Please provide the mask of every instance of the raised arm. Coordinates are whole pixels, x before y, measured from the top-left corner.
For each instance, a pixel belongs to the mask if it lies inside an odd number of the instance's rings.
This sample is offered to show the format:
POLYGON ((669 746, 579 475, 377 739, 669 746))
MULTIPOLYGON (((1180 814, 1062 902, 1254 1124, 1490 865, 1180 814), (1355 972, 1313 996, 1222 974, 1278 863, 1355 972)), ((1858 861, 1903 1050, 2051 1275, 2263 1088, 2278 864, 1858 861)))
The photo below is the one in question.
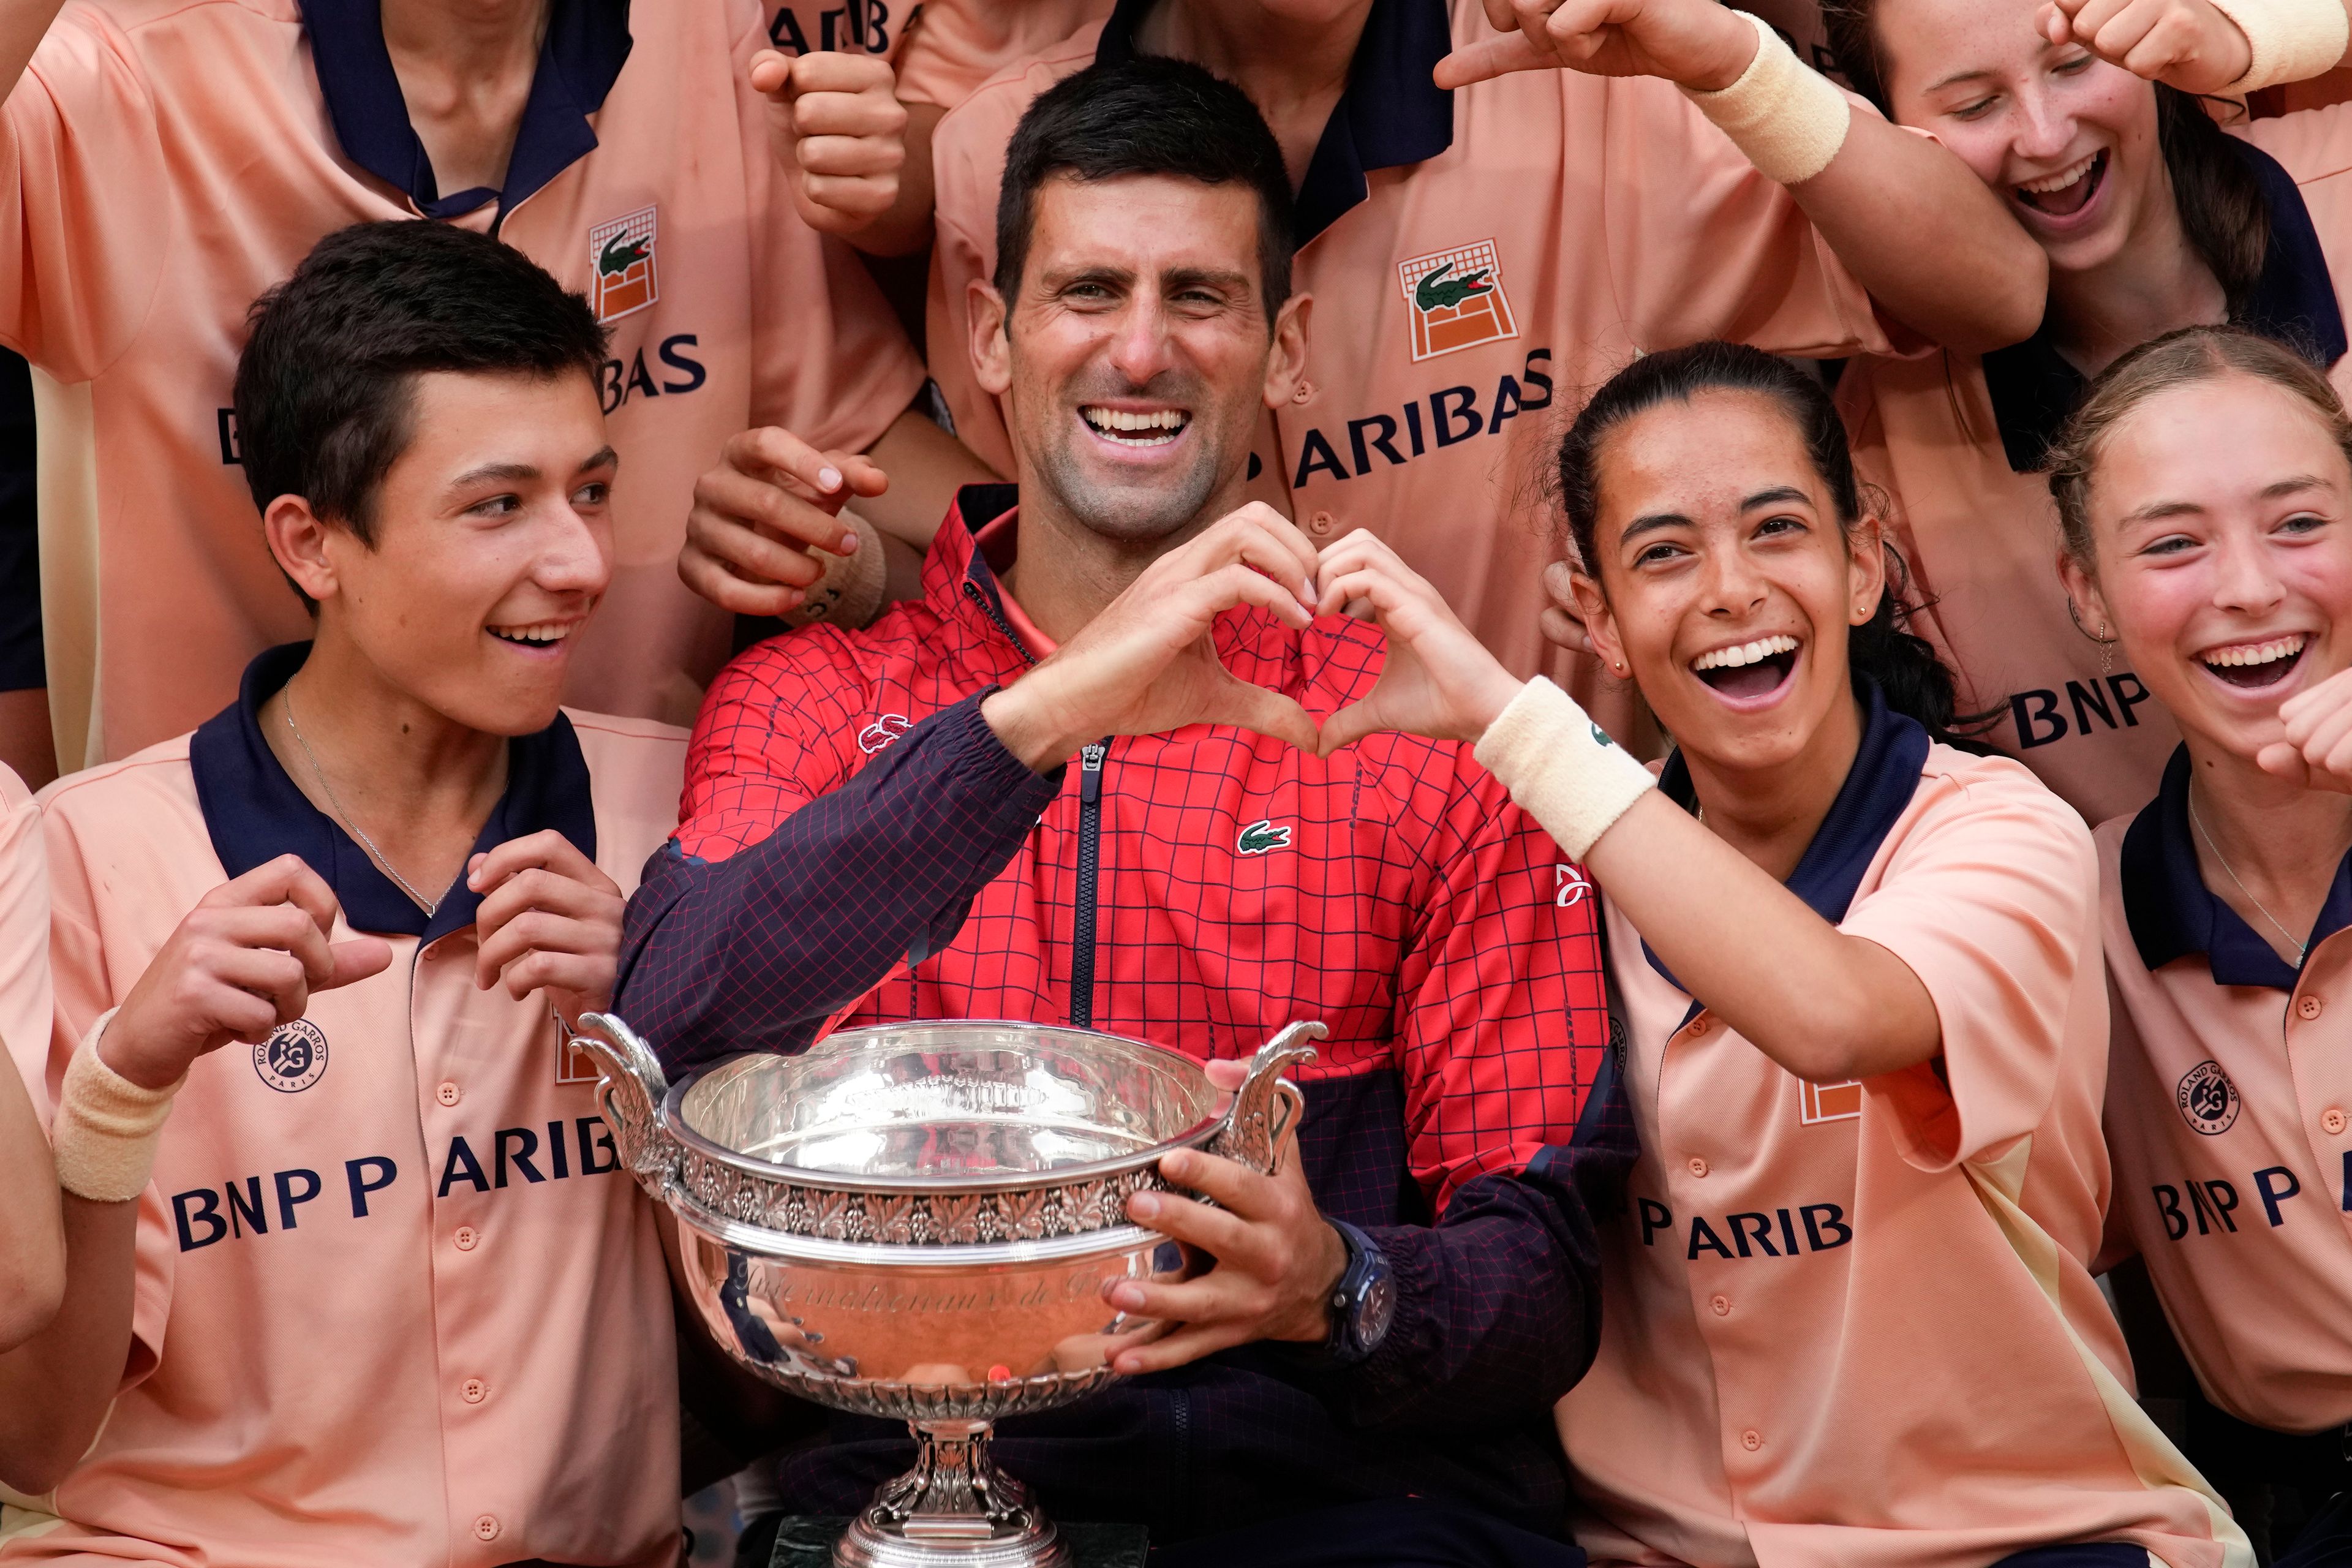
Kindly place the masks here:
POLYGON ((1936 142, 1885 122, 1801 63, 1764 23, 1710 0, 1485 0, 1490 19, 1505 34, 1456 50, 1437 68, 1438 84, 1454 89, 1513 70, 1568 68, 1602 76, 1654 76, 1675 83, 1767 175, 1781 184, 1846 268, 1888 314, 1932 341, 1971 353, 2021 342, 2040 324, 2046 295, 2046 258, 1982 182, 1936 142))
POLYGON ((2241 93, 2316 76, 2343 63, 2352 32, 2351 0, 2049 0, 2037 18, 2043 33, 2053 44, 2075 43, 2135 74, 2196 94, 2241 93))

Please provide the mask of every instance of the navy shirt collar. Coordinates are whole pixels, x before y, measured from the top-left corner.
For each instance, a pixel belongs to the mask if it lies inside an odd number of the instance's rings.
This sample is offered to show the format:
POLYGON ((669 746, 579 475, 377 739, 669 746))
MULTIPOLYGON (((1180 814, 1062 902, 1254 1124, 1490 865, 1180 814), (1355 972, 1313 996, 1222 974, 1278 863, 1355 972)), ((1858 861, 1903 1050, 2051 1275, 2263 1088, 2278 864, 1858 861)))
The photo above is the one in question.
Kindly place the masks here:
MULTIPOLYGON (((2325 372, 2347 352, 2347 332, 2326 259, 2299 187, 2279 163, 2249 143, 2230 137, 2230 144, 2252 170, 2266 199, 2270 223, 2263 268, 2238 317, 2239 324, 2294 348, 2325 372)), ((2088 383, 2056 350, 2046 321, 2034 336, 2021 343, 1986 354, 1981 362, 1995 418, 2011 470, 2021 473, 2038 470, 2063 423, 2084 397, 2088 383)))
POLYGON ((478 187, 443 195, 413 124, 381 30, 380 0, 299 0, 320 89, 339 142, 351 160, 408 195, 424 216, 452 218, 495 201, 502 216, 599 144, 586 119, 601 108, 632 48, 627 0, 551 0, 546 35, 502 190, 478 187))
MULTIPOLYGON (((472 924, 480 900, 458 876, 431 919, 392 881, 333 819, 311 805, 281 766, 259 730, 259 708, 303 665, 311 645, 299 642, 269 649, 247 665, 236 701, 194 731, 190 742, 190 761, 200 807, 214 847, 229 879, 236 878, 285 853, 296 854, 329 884, 353 930, 413 936, 427 942, 472 924)), ((569 718, 560 714, 548 730, 510 741, 507 790, 488 818, 475 847, 478 852, 548 827, 559 831, 592 860, 597 849, 589 772, 569 718)))
MULTIPOLYGON (((1828 923, 1842 923, 1876 853, 1916 794, 1931 744, 1927 731, 1910 717, 1890 710, 1874 681, 1856 676, 1853 693, 1862 709, 1862 731, 1854 760, 1825 817, 1785 885, 1828 923)), ((1659 784, 1664 794, 1687 811, 1696 811, 1696 798, 1687 765, 1678 749, 1667 758, 1659 784)), ((1644 952, 1653 965, 1671 981, 1675 978, 1644 942, 1644 952)))
MULTIPOLYGON (((2119 883, 2127 922, 2143 965, 2151 973, 2183 956, 2202 953, 2217 985, 2263 986, 2292 993, 2298 974, 2227 902, 2205 886, 2199 865, 2189 812, 2189 761, 2185 745, 2177 748, 2166 770, 2158 795, 2127 827, 2119 855, 2119 883)), ((2352 922, 2352 854, 2340 862, 2307 944, 2312 948, 2352 922)))
MULTIPOLYGON (((1436 156, 1451 146, 1454 134, 1453 94, 1433 85, 1433 68, 1453 48, 1449 11, 1444 0, 1374 0, 1350 66, 1349 82, 1328 121, 1296 197, 1296 241, 1303 247, 1369 195, 1369 171, 1408 165, 1436 156)), ((1136 31, 1157 0, 1118 0, 1099 37, 1096 60, 1103 64, 1134 58, 1136 31)))

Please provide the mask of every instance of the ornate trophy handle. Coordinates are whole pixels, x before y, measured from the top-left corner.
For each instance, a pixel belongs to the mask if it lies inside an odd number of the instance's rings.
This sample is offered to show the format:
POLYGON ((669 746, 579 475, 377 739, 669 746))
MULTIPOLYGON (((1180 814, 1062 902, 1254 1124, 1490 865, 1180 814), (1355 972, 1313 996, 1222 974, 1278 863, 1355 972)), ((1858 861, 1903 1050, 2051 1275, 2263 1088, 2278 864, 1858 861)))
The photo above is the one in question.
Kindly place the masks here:
POLYGON ((675 1187, 681 1150, 661 1125, 658 1110, 670 1088, 661 1066, 649 1047, 621 1019, 610 1014, 583 1014, 572 1042, 596 1058, 601 1078, 594 1098, 599 1110, 613 1131, 624 1160, 641 1185, 658 1201, 666 1201, 675 1187))
POLYGON ((1329 1030, 1320 1021, 1290 1024, 1260 1048, 1251 1061, 1249 1076, 1237 1092, 1222 1128, 1208 1144, 1208 1151, 1271 1174, 1278 1172, 1282 1142, 1304 1116, 1304 1095, 1296 1084, 1282 1076, 1287 1068, 1313 1060, 1317 1053, 1306 1041, 1326 1037, 1329 1030))

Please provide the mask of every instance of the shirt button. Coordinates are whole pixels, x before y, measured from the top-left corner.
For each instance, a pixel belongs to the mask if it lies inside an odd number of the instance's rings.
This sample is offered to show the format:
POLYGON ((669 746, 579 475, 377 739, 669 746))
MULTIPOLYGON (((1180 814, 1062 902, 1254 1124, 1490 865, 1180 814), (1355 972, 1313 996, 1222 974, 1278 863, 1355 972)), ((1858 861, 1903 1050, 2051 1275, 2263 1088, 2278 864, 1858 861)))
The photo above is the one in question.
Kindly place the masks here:
POLYGON ((478 1233, 471 1226, 461 1226, 455 1232, 453 1239, 458 1249, 469 1251, 475 1247, 478 1240, 478 1233))
POLYGON ((1291 400, 1297 405, 1303 405, 1312 400, 1317 390, 1311 382, 1302 380, 1295 386, 1291 400))
POLYGON ((1691 1022, 1687 1028, 1687 1034, 1693 1037, 1701 1037, 1707 1033, 1711 1026, 1711 1020, 1708 1016, 1703 1015, 1691 1022))
POLYGON ((446 1107, 455 1107, 461 1100, 461 1091, 458 1086, 453 1082, 446 1081, 439 1085, 436 1092, 436 1097, 439 1103, 446 1107))
POLYGON ((2307 994, 2299 999, 2296 1004, 2296 1011, 2301 1017, 2306 1020, 2315 1019, 2320 1016, 2324 1005, 2322 999, 2316 995, 2307 994))
POLYGON ((1762 1434, 1753 1429, 1743 1431, 1740 1440, 1744 1448, 1752 1452, 1760 1449, 1763 1444, 1762 1434))
POLYGON ((1732 1304, 1727 1297, 1719 1294, 1713 1297, 1710 1302, 1711 1310, 1719 1318, 1730 1315, 1732 1304))
POLYGON ((468 1404, 480 1404, 487 1396, 488 1390, 485 1381, 478 1377, 467 1379, 461 1386, 461 1395, 468 1404))
POLYGON ((1688 1161, 1688 1168, 1693 1176, 1702 1178, 1707 1175, 1710 1168, 1708 1163, 1703 1157, 1694 1156, 1688 1161))
POLYGON ((1327 510, 1319 510, 1311 514, 1307 521, 1308 531, 1318 535, 1328 535, 1334 530, 1336 523, 1333 515, 1327 510))
POLYGON ((2321 1123, 2326 1131, 2331 1134, 2341 1134, 2347 1128, 2347 1118, 2345 1112, 2338 1108, 2330 1108, 2323 1113, 2321 1123))
POLYGON ((478 1517, 473 1525, 473 1531, 479 1541, 488 1542, 495 1540, 501 1532, 501 1525, 498 1519, 492 1515, 485 1514, 478 1517))

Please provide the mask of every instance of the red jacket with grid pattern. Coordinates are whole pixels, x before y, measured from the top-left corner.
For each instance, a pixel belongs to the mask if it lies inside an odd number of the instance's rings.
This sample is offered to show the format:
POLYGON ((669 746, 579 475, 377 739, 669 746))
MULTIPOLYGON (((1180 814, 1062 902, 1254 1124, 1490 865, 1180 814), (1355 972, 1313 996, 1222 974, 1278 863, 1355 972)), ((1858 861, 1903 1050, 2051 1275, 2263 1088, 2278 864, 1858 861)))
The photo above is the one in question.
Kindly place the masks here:
MULTIPOLYGON (((1631 1121, 1615 1089, 1599 933, 1581 876, 1458 743, 1371 736, 1327 760, 1228 726, 1114 740, 1076 766, 1040 778, 998 745, 977 704, 1031 663, 996 584, 1014 544, 1012 489, 967 489, 926 563, 925 595, 855 633, 817 626, 749 649, 712 687, 694 734, 678 833, 651 864, 629 911, 619 1006, 677 1071, 740 1049, 798 1050, 842 1007, 845 1025, 956 1016, 1087 1024, 1210 1058, 1244 1057, 1287 1022, 1320 1018, 1332 1031, 1309 1069, 1300 1155, 1323 1212, 1368 1230, 1396 1270, 1398 1316, 1379 1351, 1356 1366, 1254 1346, 1004 1430, 1005 1459, 1063 1517, 1144 1520, 1160 1539, 1354 1498, 1410 1493, 1454 1500, 1557 1534, 1566 1495, 1548 1410, 1589 1362, 1599 1310, 1591 1216, 1632 1156, 1631 1121)), ((1319 720, 1367 693, 1385 647, 1377 630, 1335 616, 1299 633, 1246 607, 1218 621, 1217 648, 1236 677, 1289 693, 1319 720)), ((796 1507, 845 1512, 905 1457, 845 1419, 832 1444, 787 1463, 796 1507)))

